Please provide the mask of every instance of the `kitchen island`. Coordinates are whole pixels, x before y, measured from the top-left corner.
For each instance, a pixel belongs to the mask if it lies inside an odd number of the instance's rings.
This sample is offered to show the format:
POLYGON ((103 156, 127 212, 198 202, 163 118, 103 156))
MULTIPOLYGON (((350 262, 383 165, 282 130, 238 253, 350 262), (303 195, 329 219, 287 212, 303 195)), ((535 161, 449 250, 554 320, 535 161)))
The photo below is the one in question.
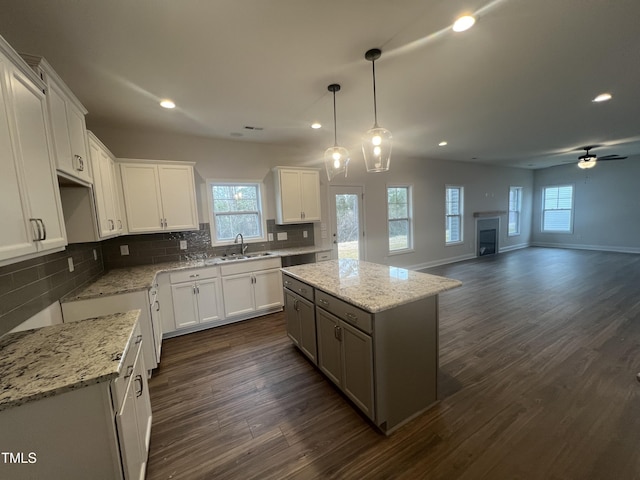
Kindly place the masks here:
POLYGON ((435 403, 437 399, 438 345, 438 294, 462 285, 457 280, 356 260, 334 260, 326 262, 282 268, 288 334, 294 344, 384 433, 388 434, 435 403))

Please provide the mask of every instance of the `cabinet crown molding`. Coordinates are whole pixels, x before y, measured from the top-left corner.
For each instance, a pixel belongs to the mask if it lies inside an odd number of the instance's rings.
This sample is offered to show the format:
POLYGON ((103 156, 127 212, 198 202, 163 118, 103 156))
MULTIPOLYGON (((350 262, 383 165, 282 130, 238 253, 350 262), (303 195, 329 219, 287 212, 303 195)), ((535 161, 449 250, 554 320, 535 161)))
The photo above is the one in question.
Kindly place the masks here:
POLYGON ((193 166, 197 163, 192 161, 172 160, 162 160, 144 159, 122 158, 116 158, 116 163, 131 164, 139 163, 148 164, 160 164, 173 165, 177 164, 184 165, 189 165, 193 166))

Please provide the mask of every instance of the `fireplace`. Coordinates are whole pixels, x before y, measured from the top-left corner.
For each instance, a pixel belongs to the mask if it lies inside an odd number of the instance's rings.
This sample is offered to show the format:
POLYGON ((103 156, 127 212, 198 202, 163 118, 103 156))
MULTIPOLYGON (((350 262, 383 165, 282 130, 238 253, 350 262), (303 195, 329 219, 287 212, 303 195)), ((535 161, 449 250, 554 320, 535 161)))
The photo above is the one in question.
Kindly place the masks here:
POLYGON ((497 233, 496 229, 488 229, 486 230, 480 230, 478 236, 478 256, 489 255, 496 253, 496 243, 497 233))
POLYGON ((493 217, 491 218, 478 218, 476 222, 477 256, 493 255, 498 253, 499 247, 500 217, 493 217))

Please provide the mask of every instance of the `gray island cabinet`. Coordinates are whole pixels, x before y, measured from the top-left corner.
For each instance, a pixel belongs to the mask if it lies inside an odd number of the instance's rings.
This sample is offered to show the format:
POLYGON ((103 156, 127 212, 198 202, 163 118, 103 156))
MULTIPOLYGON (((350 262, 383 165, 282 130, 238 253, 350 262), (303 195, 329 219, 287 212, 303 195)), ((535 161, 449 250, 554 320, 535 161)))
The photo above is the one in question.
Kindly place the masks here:
POLYGON ((334 260, 318 263, 282 268, 287 332, 293 343, 384 433, 388 434, 425 410, 437 400, 438 344, 438 294, 461 285, 457 280, 356 260, 334 260))

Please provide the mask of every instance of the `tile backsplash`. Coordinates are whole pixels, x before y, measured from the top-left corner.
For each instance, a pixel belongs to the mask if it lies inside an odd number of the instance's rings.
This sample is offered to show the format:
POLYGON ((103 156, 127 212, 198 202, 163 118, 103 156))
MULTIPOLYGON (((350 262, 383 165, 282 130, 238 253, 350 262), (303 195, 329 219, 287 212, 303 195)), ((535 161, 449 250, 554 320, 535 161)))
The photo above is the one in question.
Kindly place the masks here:
POLYGON ((4 334, 32 316, 50 305, 76 288, 96 278, 102 273, 104 268, 101 247, 100 243, 69 244, 65 250, 7 266, 0 267, 0 335, 4 334), (69 256, 73 259, 74 272, 69 271, 69 256))
MULTIPOLYGON (((102 243, 105 270, 138 265, 204 258, 223 255, 227 253, 235 253, 239 251, 239 246, 235 245, 219 247, 212 247, 209 223, 204 223, 199 225, 199 230, 193 231, 162 233, 128 235, 107 240, 102 243), (180 250, 180 240, 187 241, 187 250, 180 250), (122 245, 127 245, 129 255, 121 255, 122 245)), ((247 252, 251 252, 295 247, 314 246, 314 235, 313 224, 278 225, 272 219, 267 221, 267 233, 273 234, 274 240, 256 243, 248 243, 247 252), (287 232, 287 240, 277 240, 278 233, 287 232), (303 237, 306 230, 307 238, 303 237)))

